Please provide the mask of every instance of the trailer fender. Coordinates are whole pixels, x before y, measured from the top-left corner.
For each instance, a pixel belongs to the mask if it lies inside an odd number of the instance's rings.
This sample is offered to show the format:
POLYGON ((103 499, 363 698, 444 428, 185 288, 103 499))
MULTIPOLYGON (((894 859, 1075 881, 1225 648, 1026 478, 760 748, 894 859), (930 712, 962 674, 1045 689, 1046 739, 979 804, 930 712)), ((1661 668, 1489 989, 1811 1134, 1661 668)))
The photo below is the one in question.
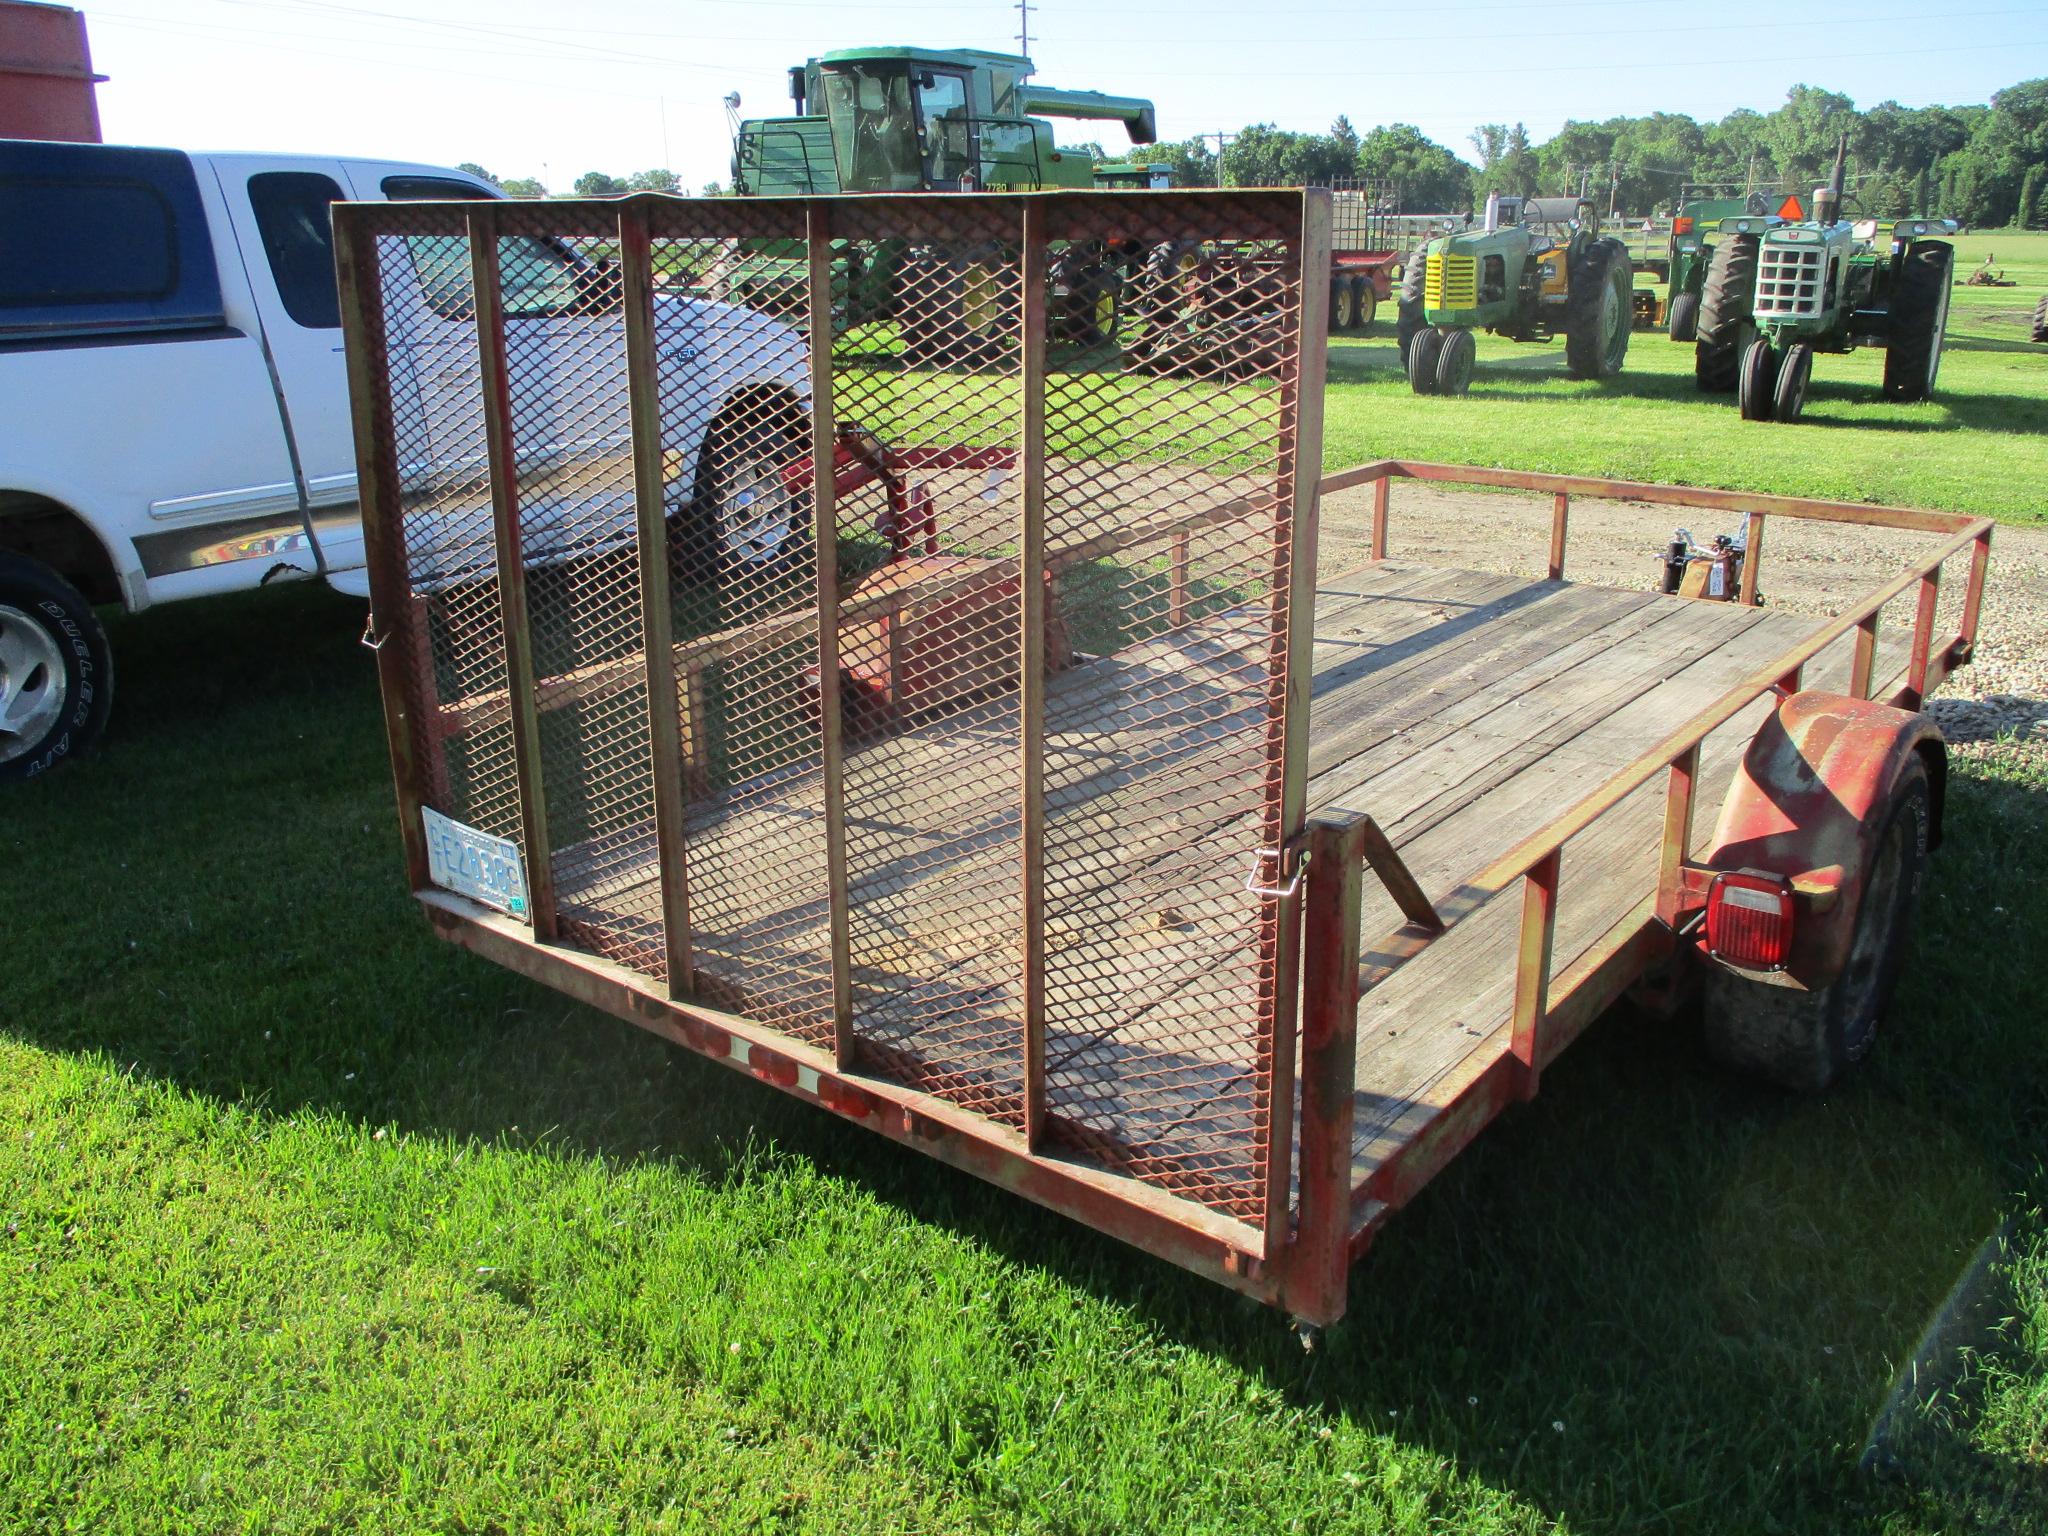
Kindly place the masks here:
POLYGON ((1797 906, 1792 948, 1783 979, 1808 990, 1826 985, 1842 972, 1861 905, 1864 877, 1885 811, 1901 773, 1916 756, 1925 762, 1932 794, 1929 846, 1939 844, 1947 767, 1946 746, 1930 717, 1872 701, 1806 691, 1785 699, 1754 736, 1726 796, 1704 863, 1711 870, 1759 869, 1790 878, 1797 906))

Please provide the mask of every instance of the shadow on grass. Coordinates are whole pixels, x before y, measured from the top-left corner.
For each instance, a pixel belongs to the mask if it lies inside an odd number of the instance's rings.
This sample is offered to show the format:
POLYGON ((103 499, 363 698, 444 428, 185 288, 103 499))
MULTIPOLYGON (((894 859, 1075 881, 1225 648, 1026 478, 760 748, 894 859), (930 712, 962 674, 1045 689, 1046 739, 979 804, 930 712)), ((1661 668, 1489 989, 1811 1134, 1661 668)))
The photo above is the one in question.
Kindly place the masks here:
POLYGON ((1879 1485, 1855 1474, 1856 1449, 1915 1338, 2016 1189, 2041 1199, 2039 1149, 2048 1138, 2048 1072, 2028 958, 2048 947, 2040 904, 1990 912, 1996 897, 2041 881, 2048 815, 2041 787, 1958 778, 1918 946, 1886 1041, 1858 1078, 1824 1101, 1753 1090, 1708 1067, 1685 1029, 1617 1013, 1549 1074, 1535 1103, 1511 1112, 1396 1221, 1352 1279, 1350 1319, 1307 1356, 1277 1319, 1202 1282, 433 941, 403 889, 370 655, 358 646, 361 606, 306 587, 166 610, 114 626, 124 680, 107 749, 12 801, 0 852, 38 877, 0 892, 0 924, 14 935, 9 1030, 53 1050, 93 1050, 194 1093, 287 1115, 305 1108, 380 1125, 667 1165, 732 1179, 755 1138, 1003 1256, 1130 1311, 1183 1347, 1230 1360, 1296 1400, 1430 1450, 1460 1471, 1583 1529, 1639 1528, 1647 1515, 1686 1529, 1826 1528, 1925 1503, 1940 1528, 2026 1497, 2022 1470, 1967 1507, 1940 1487, 1879 1485))

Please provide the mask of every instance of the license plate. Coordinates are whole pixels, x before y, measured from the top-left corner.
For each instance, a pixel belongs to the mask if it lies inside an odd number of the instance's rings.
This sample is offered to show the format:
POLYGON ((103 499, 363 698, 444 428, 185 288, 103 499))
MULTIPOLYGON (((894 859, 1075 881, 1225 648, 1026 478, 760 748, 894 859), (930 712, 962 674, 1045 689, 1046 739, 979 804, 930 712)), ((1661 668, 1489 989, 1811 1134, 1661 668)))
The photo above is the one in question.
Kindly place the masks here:
POLYGON ((429 862, 429 878, 437 885, 516 917, 527 913, 527 889, 521 849, 516 843, 471 828, 429 808, 421 808, 429 862))

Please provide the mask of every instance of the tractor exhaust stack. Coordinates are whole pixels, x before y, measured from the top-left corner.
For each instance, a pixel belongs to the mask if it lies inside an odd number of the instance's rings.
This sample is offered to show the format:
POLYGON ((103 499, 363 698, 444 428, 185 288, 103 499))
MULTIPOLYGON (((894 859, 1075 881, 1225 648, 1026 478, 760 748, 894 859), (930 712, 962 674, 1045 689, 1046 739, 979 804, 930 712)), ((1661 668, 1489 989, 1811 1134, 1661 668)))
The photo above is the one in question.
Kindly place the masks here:
POLYGON ((1814 200, 1814 218, 1816 223, 1825 228, 1834 224, 1839 217, 1845 182, 1845 162, 1847 134, 1843 133, 1838 138, 1837 150, 1829 182, 1825 187, 1816 189, 1814 200))

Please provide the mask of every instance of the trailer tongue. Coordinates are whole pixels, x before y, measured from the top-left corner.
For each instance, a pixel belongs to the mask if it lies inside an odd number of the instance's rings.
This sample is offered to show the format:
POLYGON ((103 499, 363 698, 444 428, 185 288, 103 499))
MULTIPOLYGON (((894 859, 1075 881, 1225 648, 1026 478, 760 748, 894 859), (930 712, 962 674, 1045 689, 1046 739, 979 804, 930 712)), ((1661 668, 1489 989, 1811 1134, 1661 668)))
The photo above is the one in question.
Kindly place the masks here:
POLYGON ((1847 989, 1871 924, 1911 909, 1861 900, 1870 867, 1909 896, 1939 810, 1940 742, 1911 707, 1971 650, 1990 526, 1940 514, 1388 461, 1320 481, 1376 495, 1372 561, 1343 579, 1315 581, 1328 198, 1264 192, 353 206, 337 213, 380 671, 411 886, 443 936, 702 1054, 1320 1325, 1344 1312, 1346 1269, 1383 1223, 1631 983, 1724 977, 1732 1054, 1786 1079, 1787 1050, 1883 995, 1847 989), (1751 517, 1739 602, 1605 591, 1564 582, 1572 496, 1622 496, 1751 517), (1118 239, 1201 249, 1164 357, 1092 372, 1049 367, 1045 323, 1054 251, 1118 239), (1524 580, 1396 559, 1389 489, 1408 477, 1540 488, 1555 505, 1549 569, 1524 580), (1881 524, 1926 536, 1920 563, 1825 623, 1754 606, 1765 529, 1790 517, 1881 524), (916 244, 943 275, 972 251, 998 337, 857 318, 835 300, 834 265, 884 242, 916 244), (688 298, 687 283, 739 241, 802 249, 808 278, 747 309, 688 298), (531 241, 615 263, 616 290, 552 303, 516 286, 531 241), (425 248, 460 338, 431 355, 395 326, 425 248), (1971 575, 1954 638, 1937 640, 1936 582, 1965 553, 1971 575), (1876 627, 1886 602, 1918 600, 1910 641, 1876 627), (1693 824, 1729 790, 1719 827, 1693 824))

